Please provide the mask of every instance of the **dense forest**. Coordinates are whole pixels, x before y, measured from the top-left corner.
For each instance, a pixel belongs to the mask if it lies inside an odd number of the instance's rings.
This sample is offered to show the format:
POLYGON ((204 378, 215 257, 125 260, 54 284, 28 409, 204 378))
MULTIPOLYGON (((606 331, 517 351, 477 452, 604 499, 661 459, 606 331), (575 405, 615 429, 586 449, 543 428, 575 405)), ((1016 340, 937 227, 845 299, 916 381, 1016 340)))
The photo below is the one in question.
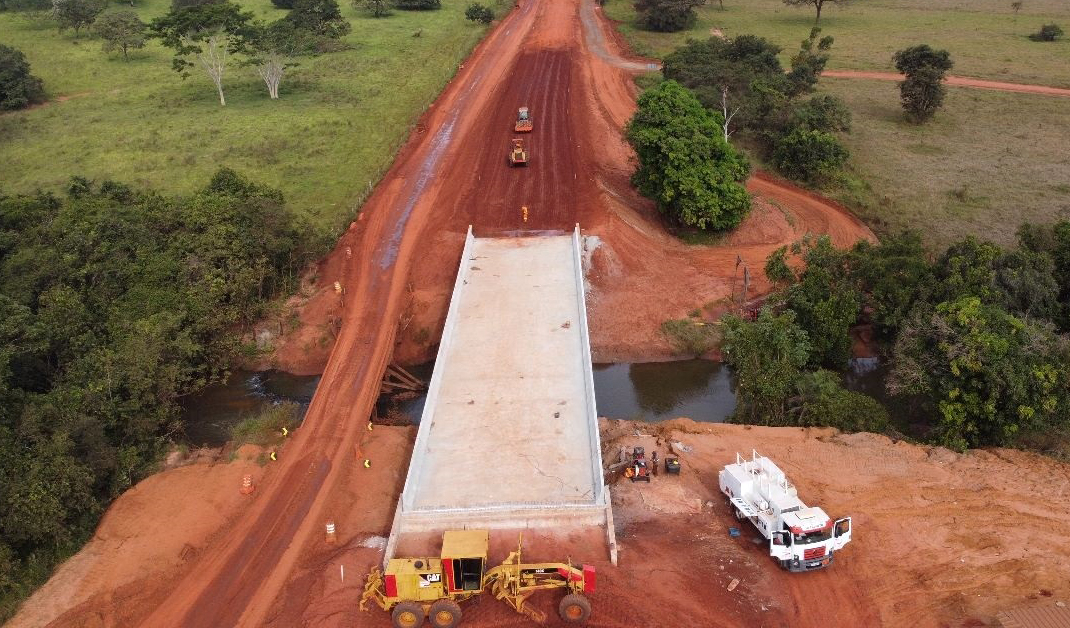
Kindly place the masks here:
POLYGON ((54 562, 80 547, 111 500, 152 470, 167 445, 180 429, 178 400, 221 378, 243 349, 241 332, 262 315, 271 297, 287 292, 311 256, 312 231, 286 208, 281 192, 254 184, 233 171, 221 169, 204 189, 188 197, 171 198, 111 181, 97 183, 74 177, 64 198, 49 194, 0 196, 0 618, 9 616, 15 601, 47 576, 54 562))
POLYGON ((832 372, 845 369, 852 350, 851 328, 860 324, 871 325, 892 368, 886 388, 921 417, 930 417, 928 440, 957 449, 995 445, 1025 446, 1065 453, 1070 431, 1070 222, 1020 226, 1018 247, 1010 250, 970 237, 951 245, 938 256, 930 257, 916 232, 887 237, 878 244, 863 242, 846 251, 834 249, 827 236, 808 239, 775 252, 767 261, 765 274, 779 285, 756 322, 730 315, 725 322, 725 357, 740 374, 740 419, 777 425, 830 425, 846 429, 871 430, 887 420, 871 399, 841 390, 832 372), (794 256, 806 263, 802 270, 790 260, 794 256))

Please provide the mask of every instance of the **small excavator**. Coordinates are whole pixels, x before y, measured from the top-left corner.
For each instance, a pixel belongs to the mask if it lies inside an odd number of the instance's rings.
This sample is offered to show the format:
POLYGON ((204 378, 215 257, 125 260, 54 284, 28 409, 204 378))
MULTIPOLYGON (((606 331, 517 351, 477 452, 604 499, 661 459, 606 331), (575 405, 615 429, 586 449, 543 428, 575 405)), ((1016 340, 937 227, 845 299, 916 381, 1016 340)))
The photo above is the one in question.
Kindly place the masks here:
POLYGON ((489 534, 488 530, 454 530, 443 533, 440 558, 405 558, 389 560, 385 573, 375 566, 367 577, 359 606, 365 612, 369 601, 390 612, 393 628, 415 628, 423 625, 426 618, 434 628, 455 628, 461 621, 462 611, 459 603, 481 594, 489 588, 496 599, 503 600, 519 613, 538 623, 543 623, 547 618, 546 613, 529 605, 527 601, 530 596, 542 589, 567 589, 558 606, 559 616, 569 624, 585 623, 591 613, 591 605, 584 593, 594 592, 596 579, 594 566, 575 567, 570 563, 521 563, 522 543, 501 565, 487 569, 489 534))
POLYGON ((519 166, 526 165, 528 161, 528 155, 523 146, 523 140, 519 138, 515 138, 511 141, 513 146, 508 158, 510 166, 519 166))

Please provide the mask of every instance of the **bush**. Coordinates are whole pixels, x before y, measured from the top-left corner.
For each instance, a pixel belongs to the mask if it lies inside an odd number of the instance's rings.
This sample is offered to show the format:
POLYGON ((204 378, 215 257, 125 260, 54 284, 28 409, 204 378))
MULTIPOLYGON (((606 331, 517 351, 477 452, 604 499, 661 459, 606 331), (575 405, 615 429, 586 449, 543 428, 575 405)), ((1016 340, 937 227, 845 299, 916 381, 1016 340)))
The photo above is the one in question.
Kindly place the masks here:
POLYGON ((799 104, 792 109, 789 122, 789 128, 807 131, 836 132, 849 132, 851 123, 851 113, 844 102, 838 97, 826 94, 815 96, 805 102, 799 104))
POLYGON ((702 356, 716 345, 718 336, 716 326, 689 319, 678 319, 662 322, 661 331, 670 341, 678 352, 695 356, 702 356))
POLYGON ((273 5, 277 8, 282 9, 289 10, 293 8, 294 0, 271 0, 273 5))
POLYGON ((350 23, 342 17, 338 3, 334 0, 294 0, 293 7, 290 13, 284 19, 292 23, 295 28, 329 39, 338 39, 349 33, 351 29, 350 23))
POLYGON ((634 4, 639 25, 646 30, 661 32, 674 32, 686 29, 694 25, 697 18, 693 8, 705 4, 705 0, 637 0, 634 4))
POLYGON ((805 427, 833 427, 845 432, 883 432, 889 425, 889 414, 880 402, 867 395, 847 390, 841 385, 839 376, 833 372, 822 369, 817 371, 806 373, 800 377, 797 383, 798 397, 794 400, 796 404, 792 409, 790 424, 805 427))
POLYGON ((173 11, 175 11, 184 8, 203 5, 216 4, 222 4, 228 0, 172 0, 171 6, 173 11))
POLYGON ((833 134, 820 131, 807 131, 799 129, 777 140, 774 149, 772 160, 777 169, 788 177, 809 183, 816 183, 826 180, 838 172, 846 162, 850 153, 833 134))
POLYGON ((492 22, 494 18, 494 13, 490 8, 478 3, 472 3, 467 8, 465 12, 465 16, 468 20, 484 24, 488 24, 492 22))
POLYGON ((300 405, 293 402, 282 402, 265 409, 255 415, 242 420, 231 428, 231 439, 235 448, 245 444, 251 444, 263 446, 279 442, 282 428, 293 429, 300 421, 300 405))
POLYGON ((0 44, 0 110, 17 110, 44 101, 44 93, 42 81, 30 73, 30 66, 22 52, 14 48, 0 44))
POLYGON ((1048 24, 1041 27, 1039 31, 1029 36, 1031 40, 1039 42, 1050 42, 1055 41, 1063 36, 1064 32, 1057 24, 1048 24))
POLYGON ((432 10, 441 8, 441 0, 396 0, 395 5, 398 9, 405 10, 432 10))
POLYGON ((631 179, 639 192, 656 202, 660 211, 679 224, 700 229, 727 229, 737 226, 750 209, 750 198, 743 184, 749 172, 749 165, 745 158, 724 139, 719 117, 705 109, 692 93, 674 81, 667 81, 641 95, 638 102, 638 111, 626 127, 626 136, 638 156, 639 166, 631 179))

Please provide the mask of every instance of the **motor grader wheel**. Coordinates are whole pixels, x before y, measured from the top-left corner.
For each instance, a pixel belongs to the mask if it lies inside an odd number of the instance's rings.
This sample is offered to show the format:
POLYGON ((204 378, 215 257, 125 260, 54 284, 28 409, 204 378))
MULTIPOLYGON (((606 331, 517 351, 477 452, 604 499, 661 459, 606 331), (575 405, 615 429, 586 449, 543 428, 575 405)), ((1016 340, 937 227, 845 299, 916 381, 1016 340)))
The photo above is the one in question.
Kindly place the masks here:
POLYGON ((435 628, 455 628, 461 622, 462 612, 460 606, 452 600, 447 599, 443 599, 435 602, 431 607, 428 615, 431 625, 435 628))
POLYGON ((592 610, 589 600, 584 596, 580 594, 567 594, 561 601, 559 605, 559 614, 562 619, 569 623, 580 623, 584 622, 590 617, 592 610))
POLYGON ((424 621, 425 615, 423 607, 419 604, 409 601, 405 601, 397 604, 392 612, 392 620, 394 628, 416 628, 422 625, 424 621))

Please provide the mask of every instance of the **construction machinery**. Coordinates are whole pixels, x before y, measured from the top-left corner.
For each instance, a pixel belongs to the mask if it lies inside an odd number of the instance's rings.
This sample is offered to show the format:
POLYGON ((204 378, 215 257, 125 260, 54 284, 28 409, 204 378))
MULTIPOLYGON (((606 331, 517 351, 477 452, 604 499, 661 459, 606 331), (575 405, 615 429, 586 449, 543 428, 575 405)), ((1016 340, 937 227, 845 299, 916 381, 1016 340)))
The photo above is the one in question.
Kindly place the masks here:
POLYGON ((515 132, 519 133, 530 132, 533 130, 533 122, 530 116, 528 107, 519 107, 517 118, 515 125, 515 132))
POLYGON ((440 558, 406 558, 389 560, 385 573, 375 566, 368 575, 360 603, 361 611, 367 610, 368 601, 391 613, 394 628, 412 628, 422 625, 426 617, 435 628, 453 628, 460 623, 462 614, 460 603, 488 590, 499 600, 503 600, 518 612, 539 623, 546 621, 546 614, 528 604, 528 598, 541 589, 566 589, 567 593, 559 603, 559 614, 564 621, 576 624, 585 622, 591 614, 591 606, 584 594, 594 591, 596 579, 594 566, 575 567, 570 563, 521 563, 522 544, 498 566, 487 569, 489 534, 487 530, 461 530, 444 532, 440 558))
POLYGON ((672 454, 667 454, 664 461, 666 474, 680 474, 681 468, 679 456, 672 454))
POLYGON ((630 478, 632 482, 639 481, 651 482, 651 477, 650 468, 646 460, 644 447, 636 445, 633 449, 631 463, 624 469, 624 476, 630 478))
POLYGON ((749 461, 737 453, 735 464, 726 465, 719 473, 719 485, 737 519, 750 521, 769 542, 770 555, 783 567, 793 572, 807 571, 826 567, 832 563, 834 553, 844 547, 851 539, 851 517, 833 520, 819 507, 808 507, 798 498, 796 488, 771 460, 753 451, 749 461))
POLYGON ((523 140, 519 138, 514 138, 512 141, 513 146, 508 158, 511 166, 526 165, 528 160, 528 156, 526 151, 523 146, 523 140))

